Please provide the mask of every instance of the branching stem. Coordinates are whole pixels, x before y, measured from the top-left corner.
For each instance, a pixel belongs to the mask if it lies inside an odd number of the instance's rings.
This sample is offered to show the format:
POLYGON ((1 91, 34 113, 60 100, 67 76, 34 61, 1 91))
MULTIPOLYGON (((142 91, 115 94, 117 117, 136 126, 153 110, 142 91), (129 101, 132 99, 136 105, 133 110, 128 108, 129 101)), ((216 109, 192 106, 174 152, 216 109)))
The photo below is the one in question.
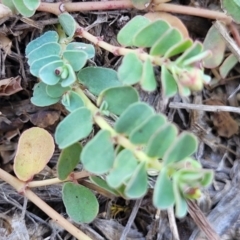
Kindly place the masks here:
POLYGON ((0 177, 1 179, 9 184, 16 189, 16 191, 20 193, 20 192, 43 211, 50 217, 51 217, 53 221, 60 225, 61 227, 65 229, 75 237, 78 239, 85 240, 91 240, 91 238, 86 235, 58 213, 42 200, 34 193, 27 187, 26 183, 19 180, 0 168, 0 177))

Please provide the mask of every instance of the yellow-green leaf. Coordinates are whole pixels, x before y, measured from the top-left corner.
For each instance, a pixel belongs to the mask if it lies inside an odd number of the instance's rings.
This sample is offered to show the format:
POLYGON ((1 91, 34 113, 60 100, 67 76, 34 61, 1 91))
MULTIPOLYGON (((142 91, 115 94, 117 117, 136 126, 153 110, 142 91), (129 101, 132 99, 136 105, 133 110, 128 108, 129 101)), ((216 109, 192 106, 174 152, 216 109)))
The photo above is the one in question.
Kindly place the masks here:
POLYGON ((20 180, 25 181, 32 180, 33 176, 43 170, 43 169, 53 155, 55 146, 54 145, 54 141, 52 136, 45 130, 41 128, 37 127, 33 127, 23 132, 19 139, 18 147, 14 161, 14 171, 16 175, 20 180))

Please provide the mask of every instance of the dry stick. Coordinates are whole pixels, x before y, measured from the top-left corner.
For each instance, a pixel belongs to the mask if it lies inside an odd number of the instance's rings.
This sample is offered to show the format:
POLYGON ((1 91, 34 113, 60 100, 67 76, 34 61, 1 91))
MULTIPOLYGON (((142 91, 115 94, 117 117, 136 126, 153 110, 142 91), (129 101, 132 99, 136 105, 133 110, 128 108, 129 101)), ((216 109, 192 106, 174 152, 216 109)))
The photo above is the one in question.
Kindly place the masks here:
POLYGON ((228 24, 232 22, 232 18, 226 15, 225 13, 201 8, 190 7, 188 6, 183 6, 174 4, 170 4, 160 3, 160 4, 153 7, 153 10, 168 12, 183 14, 190 15, 207 18, 212 19, 220 20, 228 24))
POLYGON ((173 235, 173 239, 176 240, 180 240, 178 230, 177 228, 175 216, 173 211, 173 207, 170 207, 167 211, 168 215, 169 223, 171 231, 173 235))
POLYGON ((183 103, 171 102, 169 105, 170 108, 183 109, 188 109, 202 111, 218 112, 223 111, 230 112, 234 112, 240 114, 240 108, 228 106, 219 106, 207 105, 193 104, 183 103))
MULTIPOLYGON (((125 9, 134 8, 134 7, 130 0, 118 0, 120 1, 115 1, 93 2, 82 2, 74 3, 70 2, 66 3, 41 3, 37 10, 40 11, 49 12, 59 16, 63 11, 72 12, 81 11, 79 12, 86 11, 104 10, 125 9)), ((166 3, 162 3, 161 4, 162 0, 154 0, 150 9, 157 11, 171 12, 174 13, 184 14, 197 16, 211 19, 220 20, 228 24, 232 23, 232 18, 226 15, 225 13, 206 9, 192 7, 166 3)))
POLYGON ((188 211, 190 215, 199 228, 201 230, 204 232, 207 238, 207 239, 212 240, 220 240, 220 238, 213 228, 211 226, 208 220, 204 215, 200 209, 197 204, 191 201, 187 201, 188 207, 188 211))
POLYGON ((221 35, 226 42, 228 46, 231 51, 236 57, 238 60, 239 62, 240 60, 240 51, 239 47, 236 43, 230 36, 227 29, 226 28, 221 22, 217 21, 214 24, 214 25, 221 35))
POLYGON ((120 1, 90 2, 78 2, 70 3, 72 2, 64 3, 41 3, 37 10, 52 13, 56 15, 58 15, 65 11, 69 12, 73 12, 80 11, 78 12, 88 11, 103 10, 107 10, 124 9, 133 8, 133 6, 130 0, 122 0, 124 1, 120 1))
POLYGON ((135 218, 141 205, 142 200, 143 198, 136 200, 135 204, 132 211, 127 223, 127 225, 126 225, 122 234, 120 240, 124 240, 127 239, 127 235, 130 230, 130 229, 135 218))
POLYGON ((20 193, 20 192, 37 206, 43 211, 50 217, 54 220, 53 221, 60 225, 63 228, 71 234, 78 239, 83 240, 93 240, 85 234, 84 233, 69 222, 42 200, 34 193, 26 187, 26 183, 19 180, 11 175, 0 168, 0 177, 1 179, 9 184, 16 189, 16 191, 20 193))

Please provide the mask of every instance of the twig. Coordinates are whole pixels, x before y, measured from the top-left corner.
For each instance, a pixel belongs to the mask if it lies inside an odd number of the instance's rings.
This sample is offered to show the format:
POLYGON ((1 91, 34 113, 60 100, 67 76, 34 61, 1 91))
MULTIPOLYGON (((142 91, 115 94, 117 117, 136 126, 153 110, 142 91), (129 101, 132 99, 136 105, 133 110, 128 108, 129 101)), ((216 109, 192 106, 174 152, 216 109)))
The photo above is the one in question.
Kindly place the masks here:
POLYGON ((238 60, 239 62, 240 60, 240 50, 237 44, 236 43, 230 36, 227 29, 226 28, 221 22, 217 21, 214 24, 214 25, 217 29, 226 42, 228 46, 231 51, 236 57, 238 60))
POLYGON ((142 199, 143 198, 136 200, 135 204, 132 211, 127 223, 127 225, 126 225, 122 234, 120 240, 125 240, 127 239, 127 235, 130 230, 130 229, 135 218, 141 205, 142 199))
POLYGON ((216 106, 210 105, 212 106, 208 105, 193 104, 185 103, 171 102, 169 105, 170 108, 181 109, 188 109, 201 111, 218 112, 223 111, 230 112, 234 112, 240 114, 240 108, 228 106, 220 106, 214 105, 216 106))
POLYGON ((170 208, 167 210, 168 214, 169 223, 171 231, 173 235, 173 239, 176 240, 180 240, 178 230, 176 224, 175 217, 172 206, 171 208, 170 208))
POLYGON ((199 228, 201 230, 204 232, 207 238, 207 239, 212 240, 220 240, 220 238, 213 228, 211 226, 208 220, 204 215, 200 209, 197 204, 191 201, 187 201, 188 207, 188 211, 190 215, 196 224, 199 228))
POLYGON ((153 7, 153 10, 176 13, 190 15, 207 18, 211 19, 220 20, 228 24, 232 22, 232 18, 226 15, 225 13, 201 8, 190 7, 188 6, 183 6, 175 4, 160 3, 160 4, 153 7))

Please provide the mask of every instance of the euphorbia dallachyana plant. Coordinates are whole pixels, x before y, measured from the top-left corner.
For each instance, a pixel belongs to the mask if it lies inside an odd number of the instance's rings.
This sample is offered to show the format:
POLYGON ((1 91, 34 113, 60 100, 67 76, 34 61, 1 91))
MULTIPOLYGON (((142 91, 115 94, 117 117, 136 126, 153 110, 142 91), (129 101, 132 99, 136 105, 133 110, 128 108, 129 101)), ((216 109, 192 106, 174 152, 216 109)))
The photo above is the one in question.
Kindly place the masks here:
MULTIPOLYGON (((184 39, 179 31, 161 19, 151 23, 146 17, 138 16, 132 19, 118 34, 118 40, 121 45, 127 47, 133 47, 124 57, 118 71, 112 69, 100 67, 85 67, 87 61, 95 56, 94 45, 73 41, 74 34, 78 27, 73 18, 67 13, 63 13, 59 17, 63 30, 45 32, 43 35, 29 43, 26 49, 26 54, 31 73, 40 80, 34 88, 32 103, 38 106, 48 106, 58 102, 62 103, 69 113, 57 126, 55 134, 55 141, 61 150, 57 168, 59 180, 66 180, 80 161, 86 170, 93 174, 90 179, 93 183, 117 196, 121 196, 127 199, 135 199, 143 197, 148 189, 148 173, 154 173, 157 177, 153 195, 153 202, 156 208, 165 209, 175 206, 176 216, 181 217, 185 216, 187 212, 187 199, 198 199, 201 194, 201 188, 208 186, 212 182, 213 173, 209 170, 202 169, 200 164, 192 158, 198 146, 197 138, 191 133, 184 131, 180 133, 176 125, 169 122, 163 114, 156 113, 152 107, 140 101, 138 93, 132 85, 139 84, 143 90, 150 91, 156 90, 158 84, 155 77, 154 67, 161 67, 161 81, 164 96, 171 97, 178 92, 184 96, 189 95, 192 90, 201 90, 204 83, 209 81, 209 77, 205 74, 200 62, 209 55, 209 51, 204 51, 201 42, 194 42, 190 39, 184 39), (92 139, 82 148, 80 141, 88 137, 92 130, 95 123, 101 128, 92 139), (82 89, 86 89, 96 97, 96 105, 85 95, 82 89), (105 118, 111 114, 115 114, 115 122, 112 127, 105 118)), ((70 216, 75 222, 91 222, 96 216, 98 212, 98 203, 93 193, 87 187, 68 182, 63 185, 63 201, 70 216)))

